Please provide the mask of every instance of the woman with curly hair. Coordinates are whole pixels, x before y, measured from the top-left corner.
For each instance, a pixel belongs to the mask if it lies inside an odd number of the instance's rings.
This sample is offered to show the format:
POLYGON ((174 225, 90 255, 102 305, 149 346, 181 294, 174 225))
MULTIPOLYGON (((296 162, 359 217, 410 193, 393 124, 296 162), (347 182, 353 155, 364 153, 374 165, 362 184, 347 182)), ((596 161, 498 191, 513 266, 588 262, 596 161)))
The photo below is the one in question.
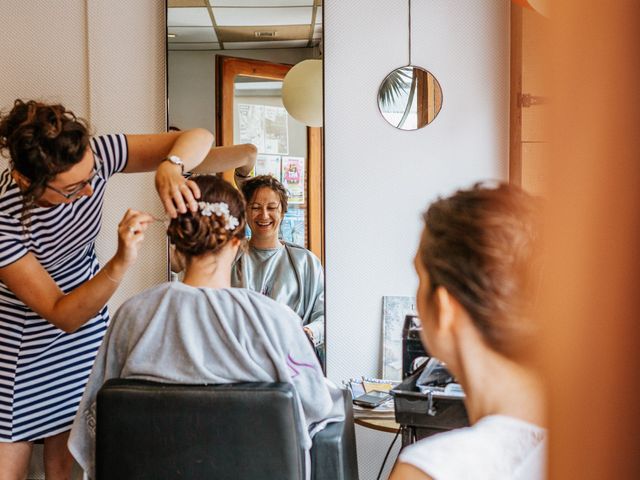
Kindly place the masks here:
POLYGON ((45 472, 48 479, 67 478, 73 462, 66 446, 68 433, 94 359, 108 323, 107 302, 136 258, 147 227, 153 218, 145 213, 128 209, 118 226, 118 247, 114 256, 100 268, 95 254, 95 240, 101 225, 101 215, 107 182, 113 174, 155 171, 155 184, 167 214, 172 217, 197 208, 198 186, 182 177, 183 169, 189 170, 208 157, 217 157, 222 170, 232 162, 232 156, 211 150, 212 134, 203 129, 148 135, 111 134, 92 137, 86 122, 62 105, 16 100, 11 110, 0 118, 0 152, 9 159, 9 168, 0 173, 0 469, 4 478, 24 478, 34 440, 44 439, 45 472))

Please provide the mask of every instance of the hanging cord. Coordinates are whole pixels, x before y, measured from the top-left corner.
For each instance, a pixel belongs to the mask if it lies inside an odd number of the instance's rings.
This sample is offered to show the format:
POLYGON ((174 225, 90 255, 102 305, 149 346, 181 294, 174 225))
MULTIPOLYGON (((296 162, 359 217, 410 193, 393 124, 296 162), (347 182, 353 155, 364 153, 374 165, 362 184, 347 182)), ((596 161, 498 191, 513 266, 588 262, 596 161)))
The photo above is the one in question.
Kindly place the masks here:
POLYGON ((377 480, 380 480, 382 474, 387 460, 392 448, 396 441, 403 427, 401 426, 397 431, 387 451, 377 476, 377 480))
POLYGON ((409 36, 408 47, 408 55, 409 61, 408 66, 412 66, 411 51, 411 36, 412 38, 411 29, 411 0, 408 0, 408 32, 409 36))

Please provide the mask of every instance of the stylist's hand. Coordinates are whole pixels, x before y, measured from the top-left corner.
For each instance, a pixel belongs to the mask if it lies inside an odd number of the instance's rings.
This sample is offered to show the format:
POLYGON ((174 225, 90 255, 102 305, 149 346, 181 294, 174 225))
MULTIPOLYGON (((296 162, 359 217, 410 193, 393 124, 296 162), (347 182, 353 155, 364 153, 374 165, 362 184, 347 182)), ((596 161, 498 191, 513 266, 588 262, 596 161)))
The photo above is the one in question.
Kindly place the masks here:
POLYGON ((198 209, 197 201, 200 197, 200 190, 195 182, 187 180, 183 177, 181 167, 168 161, 162 161, 157 169, 155 179, 156 188, 168 216, 172 218, 176 218, 178 213, 186 213, 188 207, 193 213, 198 209))
POLYGON ((149 225, 155 221, 153 216, 144 212, 128 209, 118 226, 118 246, 117 251, 112 260, 114 267, 124 271, 134 264, 137 259, 140 247, 144 238, 144 233, 147 229, 149 225))

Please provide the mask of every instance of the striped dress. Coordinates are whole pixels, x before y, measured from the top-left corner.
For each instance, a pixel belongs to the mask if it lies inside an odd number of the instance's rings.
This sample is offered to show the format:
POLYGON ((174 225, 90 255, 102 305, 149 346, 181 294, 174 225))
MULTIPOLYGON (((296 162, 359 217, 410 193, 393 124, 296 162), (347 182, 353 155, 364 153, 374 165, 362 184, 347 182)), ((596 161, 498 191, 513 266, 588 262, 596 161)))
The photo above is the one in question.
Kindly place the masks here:
MULTIPOLYGON (((40 317, 20 301, 4 284, 0 281, 0 442, 30 441, 51 436, 69 430, 109 320, 106 306, 74 333, 66 333, 40 317)), ((31 252, 66 294, 95 275, 100 270, 93 245, 100 228, 103 202, 107 178, 125 168, 127 160, 127 143, 124 135, 105 135, 91 139, 98 174, 92 182, 94 192, 91 197, 82 197, 68 204, 61 204, 51 207, 33 207, 28 225, 29 234, 25 235, 20 221, 22 213, 22 196, 8 169, 0 174, 0 269, 14 262, 31 252)))

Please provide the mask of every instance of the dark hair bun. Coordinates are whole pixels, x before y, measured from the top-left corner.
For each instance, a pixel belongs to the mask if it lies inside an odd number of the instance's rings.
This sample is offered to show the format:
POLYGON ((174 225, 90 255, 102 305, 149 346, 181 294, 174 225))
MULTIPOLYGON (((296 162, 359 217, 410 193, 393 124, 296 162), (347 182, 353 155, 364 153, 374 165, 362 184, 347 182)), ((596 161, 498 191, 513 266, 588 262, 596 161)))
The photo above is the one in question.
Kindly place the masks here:
POLYGON ((171 242, 179 252, 189 257, 198 256, 208 253, 215 253, 222 249, 232 237, 241 239, 245 236, 245 214, 244 201, 240 192, 227 182, 213 175, 192 176, 193 181, 197 184, 201 192, 200 201, 210 203, 225 203, 229 209, 229 214, 238 220, 237 225, 231 229, 227 229, 227 216, 214 213, 208 216, 202 214, 202 210, 181 214, 170 222, 167 233, 171 242))
POLYGON ((202 215, 198 212, 195 213, 190 212, 180 215, 169 224, 168 233, 172 243, 176 246, 177 250, 187 255, 194 256, 198 256, 208 252, 214 253, 224 246, 232 236, 232 232, 225 228, 226 223, 224 218, 216 215, 206 216, 202 215))
POLYGON ((8 153, 12 168, 29 179, 29 185, 21 192, 25 200, 21 221, 24 225, 28 217, 29 208, 42 193, 46 185, 60 173, 66 171, 83 159, 89 145, 89 134, 86 122, 78 118, 63 106, 58 104, 47 104, 31 100, 25 102, 18 98, 10 112, 0 118, 0 151, 4 154, 8 153))

